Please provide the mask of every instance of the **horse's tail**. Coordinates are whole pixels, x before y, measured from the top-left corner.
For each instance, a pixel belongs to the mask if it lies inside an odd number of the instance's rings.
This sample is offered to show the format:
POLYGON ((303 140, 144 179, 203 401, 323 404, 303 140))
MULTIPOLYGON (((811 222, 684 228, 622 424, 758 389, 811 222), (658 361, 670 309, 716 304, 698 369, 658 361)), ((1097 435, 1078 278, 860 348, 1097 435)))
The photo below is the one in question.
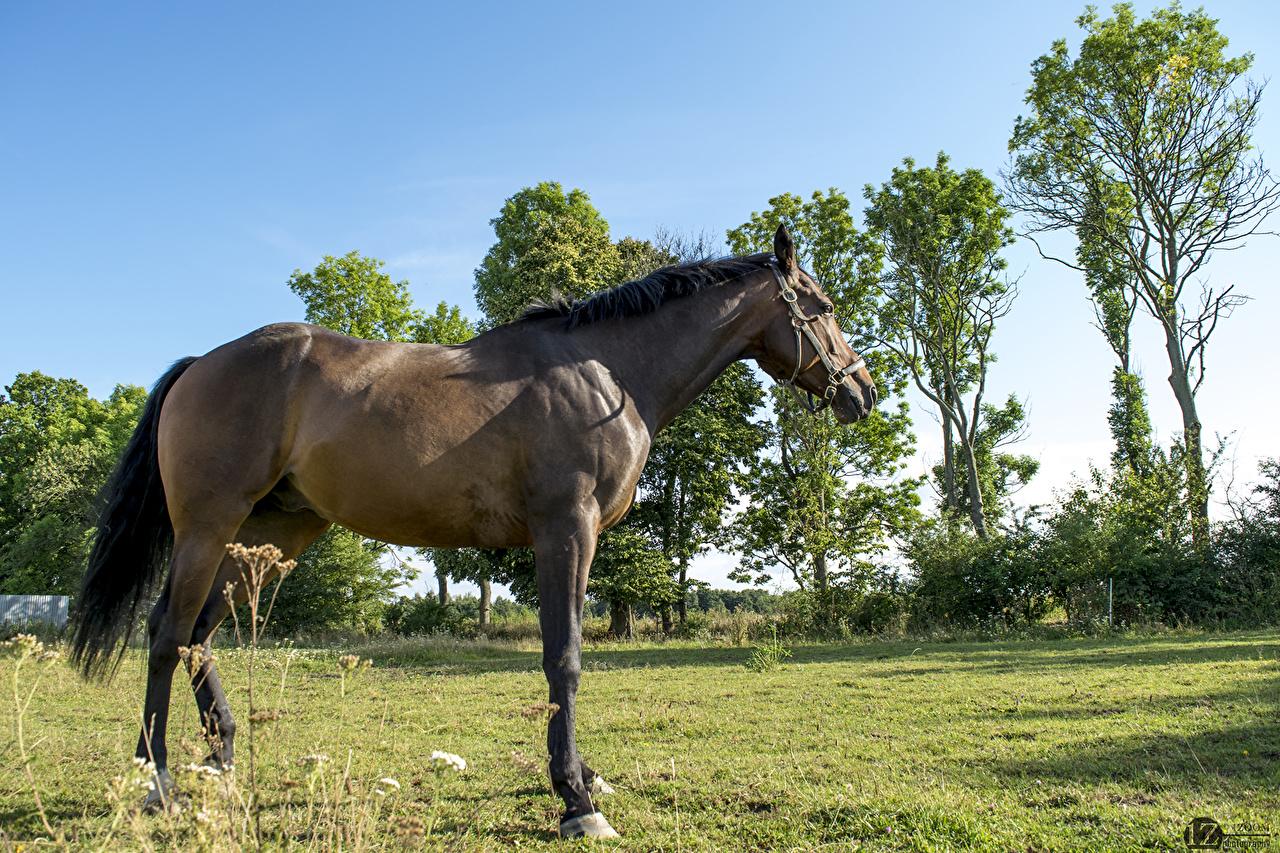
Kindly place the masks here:
POLYGON ((76 622, 71 655, 87 678, 109 676, 116 668, 134 628, 140 603, 151 592, 166 563, 173 544, 173 531, 160 474, 157 451, 158 424, 164 400, 178 378, 197 360, 192 356, 176 362, 156 383, 115 471, 101 493, 105 502, 98 523, 94 542, 76 605, 76 622))

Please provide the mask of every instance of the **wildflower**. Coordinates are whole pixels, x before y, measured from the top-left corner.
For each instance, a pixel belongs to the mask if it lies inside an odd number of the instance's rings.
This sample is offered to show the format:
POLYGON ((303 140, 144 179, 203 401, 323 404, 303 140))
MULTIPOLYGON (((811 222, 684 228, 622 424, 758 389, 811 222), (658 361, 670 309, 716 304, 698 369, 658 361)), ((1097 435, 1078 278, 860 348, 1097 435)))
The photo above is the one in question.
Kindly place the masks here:
POLYGON ((260 724, 277 721, 283 717, 286 713, 284 709, 265 709, 256 711, 249 716, 249 722, 256 724, 260 724))
POLYGON ((44 650, 44 644, 31 634, 19 633, 3 644, 5 645, 14 648, 21 657, 25 657, 29 655, 34 655, 44 650))
POLYGON ((425 825, 421 818, 411 815, 400 818, 396 825, 396 837, 407 846, 417 846, 425 836, 425 825))
POLYGON ((313 765, 318 766, 327 762, 331 759, 327 754, 319 753, 305 755, 298 759, 298 763, 305 765, 313 765))
POLYGON ((519 712, 521 716, 527 719, 536 719, 544 714, 548 717, 554 716, 560 709, 559 704, 548 702, 536 702, 524 708, 519 712))
POLYGON ((448 769, 452 769, 456 772, 460 772, 466 769, 467 765, 466 760, 455 754, 437 750, 432 752, 430 759, 436 770, 440 771, 448 769))
POLYGON ((378 784, 397 791, 401 790, 401 784, 395 779, 391 777, 384 777, 379 780, 378 784))
POLYGON ((338 661, 338 666, 340 670, 347 672, 351 672, 355 670, 359 663, 359 656, 352 654, 348 654, 340 657, 338 661))
POLYGON ((522 772, 530 774, 538 774, 543 772, 543 766, 536 760, 527 756, 521 752, 517 751, 511 751, 511 758, 513 765, 522 772))
POLYGON ((203 776, 210 778, 216 778, 222 776, 222 770, 207 764, 200 764, 191 763, 181 767, 181 769, 194 775, 203 776))

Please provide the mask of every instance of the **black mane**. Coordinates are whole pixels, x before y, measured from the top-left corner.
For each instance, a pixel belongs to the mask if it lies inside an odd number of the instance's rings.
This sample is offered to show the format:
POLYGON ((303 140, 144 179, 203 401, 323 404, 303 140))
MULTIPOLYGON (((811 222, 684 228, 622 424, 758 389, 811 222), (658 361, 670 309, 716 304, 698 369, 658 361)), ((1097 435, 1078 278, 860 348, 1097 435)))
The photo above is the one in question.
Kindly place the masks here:
POLYGON ((773 256, 765 254, 742 257, 703 260, 660 268, 644 277, 572 302, 560 299, 549 303, 536 303, 529 306, 519 318, 519 322, 548 319, 563 318, 566 329, 606 320, 640 316, 654 312, 667 301, 696 293, 706 288, 724 283, 766 268, 773 256))

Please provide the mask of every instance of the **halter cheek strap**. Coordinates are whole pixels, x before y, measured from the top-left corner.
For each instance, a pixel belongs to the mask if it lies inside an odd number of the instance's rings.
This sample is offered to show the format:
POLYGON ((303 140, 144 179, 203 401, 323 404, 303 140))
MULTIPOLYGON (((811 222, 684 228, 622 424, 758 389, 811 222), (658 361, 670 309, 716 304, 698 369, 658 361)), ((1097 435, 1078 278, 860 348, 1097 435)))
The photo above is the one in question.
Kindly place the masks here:
POLYGON ((796 341, 796 363, 791 377, 785 383, 810 412, 817 412, 831 403, 839 389, 853 373, 866 367, 866 361, 860 357, 850 364, 843 367, 837 367, 811 327, 820 317, 805 314, 798 304, 798 294, 789 283, 775 262, 770 261, 770 266, 780 290, 781 296, 789 311, 796 341), (823 400, 816 405, 801 399, 796 383, 803 366, 803 338, 808 340, 828 374, 828 383, 822 394, 823 400))

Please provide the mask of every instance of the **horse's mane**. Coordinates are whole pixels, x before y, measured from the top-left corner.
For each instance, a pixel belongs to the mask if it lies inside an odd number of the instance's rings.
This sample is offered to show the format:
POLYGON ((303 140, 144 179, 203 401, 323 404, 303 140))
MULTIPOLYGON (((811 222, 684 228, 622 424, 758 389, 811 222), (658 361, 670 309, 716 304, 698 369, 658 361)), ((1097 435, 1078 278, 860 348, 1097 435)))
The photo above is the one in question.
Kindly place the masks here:
POLYGON ((567 329, 607 320, 640 316, 654 312, 667 301, 696 293, 706 288, 724 283, 765 268, 773 257, 767 253, 750 256, 703 260, 663 267, 643 277, 571 302, 562 299, 531 304, 523 313, 517 322, 562 318, 567 329))

